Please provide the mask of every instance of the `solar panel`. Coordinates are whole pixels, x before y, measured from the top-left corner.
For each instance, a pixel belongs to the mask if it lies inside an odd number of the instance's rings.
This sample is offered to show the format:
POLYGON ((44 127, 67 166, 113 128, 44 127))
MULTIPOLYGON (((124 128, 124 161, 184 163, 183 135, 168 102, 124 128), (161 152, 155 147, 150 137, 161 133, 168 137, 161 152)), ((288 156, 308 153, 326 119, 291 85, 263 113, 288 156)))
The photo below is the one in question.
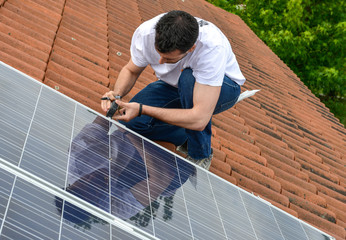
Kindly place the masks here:
POLYGON ((248 239, 334 239, 328 235, 262 200, 248 193, 205 170, 188 162, 149 140, 125 128, 117 122, 110 121, 92 110, 40 83, 1 62, 0 67, 0 205, 0 237, 6 239, 248 239))

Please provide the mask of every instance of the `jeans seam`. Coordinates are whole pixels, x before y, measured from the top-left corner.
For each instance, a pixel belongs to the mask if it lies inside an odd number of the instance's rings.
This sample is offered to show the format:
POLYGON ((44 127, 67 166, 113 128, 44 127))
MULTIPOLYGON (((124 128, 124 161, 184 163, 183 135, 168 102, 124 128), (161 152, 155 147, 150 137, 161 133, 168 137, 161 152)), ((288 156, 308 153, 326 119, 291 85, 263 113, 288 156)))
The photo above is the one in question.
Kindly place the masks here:
POLYGON ((227 83, 226 81, 224 84, 230 87, 234 88, 238 88, 240 86, 237 84, 235 85, 227 83))
MULTIPOLYGON (((176 98, 172 100, 163 106, 162 108, 164 108, 171 103, 177 100, 179 100, 179 98, 176 98)), ((148 127, 152 127, 152 122, 153 122, 155 118, 151 117, 151 119, 148 123, 148 127)), ((156 125, 159 126, 172 125, 170 124, 162 122, 164 123, 162 124, 156 125)))
POLYGON ((239 95, 237 98, 232 101, 225 103, 220 106, 220 109, 224 107, 226 105, 234 105, 237 100, 239 97, 239 95))

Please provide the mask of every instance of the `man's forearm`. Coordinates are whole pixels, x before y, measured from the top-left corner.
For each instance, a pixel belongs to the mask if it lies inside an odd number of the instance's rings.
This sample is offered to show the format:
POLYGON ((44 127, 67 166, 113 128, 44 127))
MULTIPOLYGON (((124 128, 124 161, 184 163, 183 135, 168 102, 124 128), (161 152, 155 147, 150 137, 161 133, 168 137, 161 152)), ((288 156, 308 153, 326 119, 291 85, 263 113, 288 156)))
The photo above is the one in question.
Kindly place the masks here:
POLYGON ((192 108, 190 109, 177 109, 161 108, 144 105, 141 113, 155 118, 167 123, 188 129, 199 131, 204 130, 210 119, 211 115, 205 113, 203 114, 199 114, 197 109, 192 108))
POLYGON ((139 76, 135 74, 130 71, 126 68, 124 67, 120 72, 118 76, 117 80, 114 86, 114 95, 119 95, 123 97, 127 95, 133 87, 138 77, 139 76))
POLYGON ((131 58, 128 63, 123 67, 119 74, 116 82, 114 88, 114 95, 126 96, 131 90, 133 87, 137 79, 142 72, 145 68, 146 67, 139 67, 134 64, 131 58))

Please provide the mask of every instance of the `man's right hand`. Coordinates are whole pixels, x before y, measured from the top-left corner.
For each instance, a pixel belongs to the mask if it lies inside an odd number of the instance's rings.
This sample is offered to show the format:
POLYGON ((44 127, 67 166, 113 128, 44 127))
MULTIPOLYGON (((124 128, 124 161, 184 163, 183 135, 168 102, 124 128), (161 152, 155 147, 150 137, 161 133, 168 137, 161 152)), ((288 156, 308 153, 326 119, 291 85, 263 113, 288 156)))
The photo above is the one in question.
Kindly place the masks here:
POLYGON ((113 91, 108 91, 110 92, 106 92, 102 97, 103 98, 109 98, 106 100, 101 100, 101 107, 104 112, 107 112, 109 109, 111 105, 111 102, 115 100, 115 92, 113 91))
POLYGON ((119 94, 119 95, 123 97, 127 95, 127 93, 131 90, 135 83, 138 77, 145 68, 146 67, 139 67, 134 64, 131 59, 130 59, 128 63, 124 66, 120 72, 116 81, 115 84, 114 89, 117 91, 110 91, 105 93, 102 97, 103 98, 109 98, 109 100, 102 100, 101 103, 101 107, 103 111, 107 112, 111 106, 111 102, 115 100, 115 96, 119 94))

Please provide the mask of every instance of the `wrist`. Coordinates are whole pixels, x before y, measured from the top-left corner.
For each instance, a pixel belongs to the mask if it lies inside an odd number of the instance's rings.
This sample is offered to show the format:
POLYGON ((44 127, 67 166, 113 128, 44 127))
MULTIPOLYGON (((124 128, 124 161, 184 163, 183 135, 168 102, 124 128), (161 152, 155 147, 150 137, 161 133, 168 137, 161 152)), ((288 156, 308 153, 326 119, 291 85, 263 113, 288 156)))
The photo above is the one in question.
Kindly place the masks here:
POLYGON ((142 103, 139 103, 139 110, 138 117, 140 117, 142 115, 143 105, 142 103))
POLYGON ((122 96, 118 94, 113 94, 114 98, 117 100, 121 100, 122 96))

